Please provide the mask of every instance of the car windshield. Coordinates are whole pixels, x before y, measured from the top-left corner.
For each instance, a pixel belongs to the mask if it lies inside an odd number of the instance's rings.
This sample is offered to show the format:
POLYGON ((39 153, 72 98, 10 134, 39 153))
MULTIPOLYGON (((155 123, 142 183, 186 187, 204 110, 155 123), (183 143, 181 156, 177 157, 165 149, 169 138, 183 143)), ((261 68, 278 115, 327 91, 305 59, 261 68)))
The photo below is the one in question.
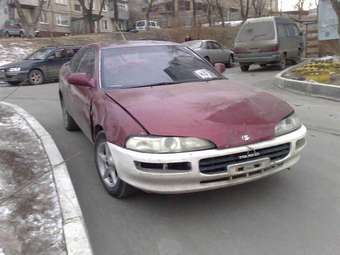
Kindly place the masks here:
POLYGON ((212 80, 217 79, 224 79, 224 77, 216 71, 213 67, 186 48, 181 46, 145 46, 141 47, 134 47, 107 49, 102 50, 101 76, 102 80, 102 84, 104 88, 126 88, 133 87, 156 86, 189 82, 195 82, 212 80))
POLYGON ((145 21, 138 21, 136 24, 137 27, 141 27, 145 26, 145 21))
POLYGON ((237 40, 239 42, 259 41, 268 40, 272 40, 275 38, 275 34, 274 23, 271 21, 262 21, 264 22, 247 23, 242 27, 239 33, 237 40))
POLYGON ((40 49, 36 51, 27 57, 25 58, 28 60, 43 60, 47 58, 54 50, 53 48, 44 48, 40 49))
POLYGON ((182 44, 188 47, 194 49, 196 49, 201 47, 202 43, 201 41, 189 41, 182 44))

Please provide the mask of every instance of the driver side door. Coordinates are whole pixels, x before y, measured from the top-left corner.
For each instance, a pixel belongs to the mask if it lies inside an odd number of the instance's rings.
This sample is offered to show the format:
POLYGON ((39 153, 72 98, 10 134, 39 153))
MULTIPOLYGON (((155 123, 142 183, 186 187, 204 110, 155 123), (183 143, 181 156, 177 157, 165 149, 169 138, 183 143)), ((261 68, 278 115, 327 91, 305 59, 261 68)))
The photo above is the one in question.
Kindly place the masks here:
POLYGON ((68 84, 71 100, 72 116, 85 135, 90 139, 92 139, 91 113, 91 104, 93 96, 96 90, 95 72, 96 54, 96 49, 92 47, 84 49, 82 57, 80 59, 79 64, 77 68, 74 73, 86 73, 91 81, 94 87, 85 87, 68 84))

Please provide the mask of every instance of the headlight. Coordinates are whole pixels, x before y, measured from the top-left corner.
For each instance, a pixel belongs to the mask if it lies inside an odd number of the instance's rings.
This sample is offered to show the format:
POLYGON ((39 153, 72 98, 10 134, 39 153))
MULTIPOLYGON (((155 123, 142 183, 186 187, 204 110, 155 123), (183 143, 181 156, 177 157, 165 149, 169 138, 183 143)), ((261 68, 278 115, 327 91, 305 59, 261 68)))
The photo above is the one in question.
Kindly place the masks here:
POLYGON ((11 67, 13 68, 9 68, 8 71, 9 72, 18 72, 22 69, 19 67, 11 67))
POLYGON ((302 126, 302 124, 300 120, 296 115, 297 114, 293 114, 288 117, 284 119, 278 124, 276 125, 275 130, 275 136, 280 136, 289 133, 298 129, 302 126))
POLYGON ((174 153, 195 151, 202 150, 211 149, 216 148, 214 144, 208 141, 197 138, 193 138, 187 137, 189 138, 173 137, 149 137, 132 137, 127 140, 126 144, 126 148, 129 149, 141 152, 152 153, 174 153))

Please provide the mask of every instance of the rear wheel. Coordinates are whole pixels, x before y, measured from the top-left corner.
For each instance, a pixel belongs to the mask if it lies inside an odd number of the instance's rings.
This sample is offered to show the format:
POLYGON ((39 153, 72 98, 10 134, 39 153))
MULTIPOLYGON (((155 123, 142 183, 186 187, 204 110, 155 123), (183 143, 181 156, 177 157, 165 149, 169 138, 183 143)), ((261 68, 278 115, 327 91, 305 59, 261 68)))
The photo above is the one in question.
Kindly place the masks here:
POLYGON ((226 63, 225 62, 226 67, 231 67, 232 65, 232 56, 230 55, 226 63))
POLYGON ((28 75, 28 80, 31 85, 39 85, 43 83, 44 81, 44 76, 43 72, 37 69, 33 69, 35 70, 31 70, 28 75))
POLYGON ((22 38, 24 38, 24 34, 21 30, 19 36, 22 38))
POLYGON ((268 65, 265 64, 260 64, 260 67, 264 68, 268 65))
POLYGON ((250 65, 246 64, 240 64, 241 71, 246 72, 249 70, 250 65))
POLYGON ((280 62, 278 64, 279 69, 282 70, 286 69, 287 65, 287 58, 286 54, 283 54, 280 59, 280 62))
POLYGON ((107 142, 105 132, 101 131, 96 135, 95 148, 95 160, 97 171, 102 182, 105 188, 109 194, 117 198, 122 198, 126 197, 132 193, 135 189, 131 186, 119 178, 118 173, 116 167, 115 161, 112 155, 107 142))
POLYGON ((8 31, 5 33, 5 37, 8 38, 10 37, 10 35, 8 31))

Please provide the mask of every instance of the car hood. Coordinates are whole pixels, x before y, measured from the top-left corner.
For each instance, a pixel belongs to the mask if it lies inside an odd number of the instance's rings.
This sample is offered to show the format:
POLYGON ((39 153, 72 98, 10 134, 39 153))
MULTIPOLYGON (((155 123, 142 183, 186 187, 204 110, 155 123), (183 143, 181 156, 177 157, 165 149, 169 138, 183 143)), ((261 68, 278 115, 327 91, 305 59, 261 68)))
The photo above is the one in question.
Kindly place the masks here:
POLYGON ((151 135, 164 136, 196 137, 210 140, 219 148, 235 147, 273 139, 275 125, 281 120, 293 112, 292 108, 285 102, 267 93, 253 90, 249 87, 226 80, 215 81, 195 83, 187 83, 175 85, 113 90, 107 91, 107 95, 127 110, 151 135))
POLYGON ((0 69, 6 69, 14 67, 20 67, 24 69, 30 67, 32 64, 41 62, 43 60, 30 60, 24 59, 24 60, 8 64, 0 66, 0 69))

